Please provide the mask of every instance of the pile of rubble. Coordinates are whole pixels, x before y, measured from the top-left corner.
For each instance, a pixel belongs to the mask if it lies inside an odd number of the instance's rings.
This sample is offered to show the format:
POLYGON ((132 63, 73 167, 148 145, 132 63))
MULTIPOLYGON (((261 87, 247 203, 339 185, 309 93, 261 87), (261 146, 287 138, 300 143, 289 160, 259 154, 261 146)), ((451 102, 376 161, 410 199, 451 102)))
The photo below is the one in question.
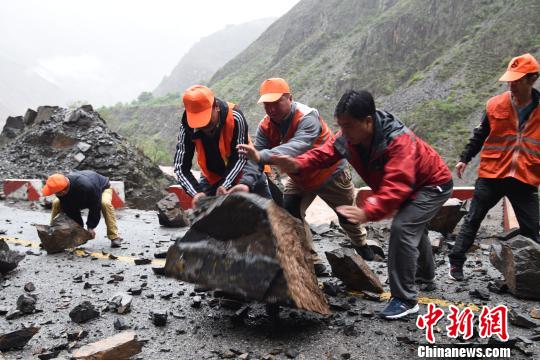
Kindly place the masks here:
POLYGON ((52 173, 87 169, 96 171, 114 180, 120 180, 125 182, 127 204, 133 208, 150 209, 165 194, 164 189, 175 181, 167 176, 141 152, 116 133, 109 130, 105 122, 90 104, 74 109, 49 106, 40 106, 37 111, 29 109, 24 116, 12 117, 8 119, 0 136, 0 146, 4 146, 0 152, 0 166, 4 178, 35 178, 44 179, 52 173))

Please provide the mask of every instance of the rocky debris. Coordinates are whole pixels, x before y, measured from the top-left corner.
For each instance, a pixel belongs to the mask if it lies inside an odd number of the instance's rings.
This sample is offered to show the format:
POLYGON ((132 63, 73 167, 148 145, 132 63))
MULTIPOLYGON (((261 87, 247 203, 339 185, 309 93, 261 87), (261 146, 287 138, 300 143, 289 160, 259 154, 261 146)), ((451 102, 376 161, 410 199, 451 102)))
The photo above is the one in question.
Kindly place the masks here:
POLYGON ((161 310, 152 310, 151 315, 152 321, 155 326, 161 327, 166 325, 168 316, 167 311, 161 310))
POLYGON ((66 335, 68 341, 70 342, 79 341, 83 339, 88 336, 88 331, 86 330, 78 330, 80 331, 68 332, 66 335))
POLYGON ((368 239, 366 242, 369 247, 370 245, 370 247, 374 253, 374 254, 379 256, 383 259, 385 258, 385 254, 383 249, 379 242, 379 241, 372 239, 368 239))
POLYGON ((449 198, 428 225, 428 230, 436 231, 444 235, 451 233, 464 215, 467 214, 467 210, 465 208, 465 201, 460 200, 456 198, 449 198))
POLYGON ((134 259, 134 264, 137 265, 146 265, 151 264, 152 260, 147 258, 138 258, 134 259))
POLYGON ((530 312, 530 316, 535 319, 540 319, 540 307, 538 306, 531 308, 530 312))
POLYGON ((489 301, 490 299, 490 294, 484 290, 476 288, 478 289, 469 290, 469 295, 471 295, 471 297, 486 301, 489 301))
POLYGON ((115 318, 113 325, 116 330, 125 330, 130 328, 130 326, 126 323, 124 319, 117 317, 119 318, 115 318))
POLYGON ((518 235, 512 239, 500 244, 493 244, 490 253, 490 261, 504 276, 507 285, 510 292, 517 297, 532 300, 540 300, 540 288, 538 285, 540 282, 540 245, 522 235, 518 235))
POLYGON ((34 312, 35 310, 35 306, 37 301, 37 297, 34 295, 28 294, 24 294, 19 296, 17 300, 17 310, 18 310, 23 314, 30 314, 34 312))
POLYGON ((4 333, 0 335, 0 350, 2 352, 11 350, 22 349, 35 334, 39 331, 40 327, 34 326, 24 328, 14 331, 4 333))
MULTIPOLYGON (((166 194, 164 189, 174 182, 173 178, 163 174, 159 167, 135 147, 129 144, 126 139, 109 130, 100 115, 88 104, 75 109, 69 109, 47 106, 38 107, 37 114, 27 113, 26 118, 19 117, 9 121, 8 129, 15 135, 0 153, 0 167, 5 178, 37 178, 44 179, 50 175, 51 169, 65 173, 75 170, 91 169, 112 179, 125 181, 125 192, 127 205, 136 208, 149 209, 166 194), (24 131, 17 129, 24 126, 24 131), (12 123, 16 123, 16 129, 12 123)), ((7 139, 4 135, 0 139, 7 139)))
POLYGON ((159 224, 166 227, 182 227, 189 226, 189 221, 187 215, 181 207, 180 202, 176 194, 170 193, 156 204, 158 215, 159 224))
POLYGON ((99 317, 99 312, 95 308, 93 304, 88 301, 84 301, 78 305, 70 311, 69 315, 72 321, 79 323, 84 323, 92 319, 99 317))
POLYGON ((166 274, 213 289, 220 289, 226 292, 262 302, 281 304, 324 314, 329 314, 328 304, 318 285, 309 253, 305 232, 301 223, 271 201, 253 194, 236 193, 225 196, 203 198, 195 212, 195 217, 190 228, 185 235, 169 248, 165 268, 166 274))
POLYGON ((496 280, 494 281, 490 281, 487 286, 488 290, 495 293, 500 294, 507 293, 508 291, 508 287, 504 281, 500 280, 496 280))
POLYGON ((335 250, 325 253, 332 269, 333 275, 340 279, 349 289, 354 290, 361 291, 365 290, 377 293, 383 293, 383 287, 377 275, 371 270, 369 266, 354 250, 346 248, 340 248, 335 250))
POLYGON ((536 321, 527 315, 526 314, 522 314, 513 309, 509 310, 508 318, 509 322, 514 325, 518 327, 531 329, 532 328, 536 328, 540 323, 536 321))
POLYGON ((119 293, 115 295, 108 301, 108 309, 109 311, 113 311, 119 314, 124 314, 130 311, 132 300, 133 299, 130 295, 122 293, 119 293))
POLYGON ((0 148, 6 144, 23 132, 25 127, 24 120, 22 116, 17 116, 15 117, 9 116, 6 120, 5 124, 1 133, 0 134, 0 148))
POLYGON ((116 359, 121 360, 130 358, 141 351, 142 347, 140 342, 137 339, 137 335, 132 331, 125 331, 118 334, 84 346, 73 352, 72 359, 81 360, 93 360, 97 359, 108 360, 116 359))
POLYGON ((10 309, 5 316, 6 320, 12 320, 21 317, 23 314, 20 310, 16 309, 10 309))
POLYGON ((6 242, 2 239, 0 239, 0 274, 4 274, 16 268, 21 260, 24 259, 25 255, 15 251, 10 250, 6 242))
POLYGON ((50 254, 61 252, 69 248, 74 248, 86 243, 89 240, 93 238, 91 233, 82 227, 76 222, 63 213, 59 213, 53 220, 51 225, 35 225, 43 248, 50 254))

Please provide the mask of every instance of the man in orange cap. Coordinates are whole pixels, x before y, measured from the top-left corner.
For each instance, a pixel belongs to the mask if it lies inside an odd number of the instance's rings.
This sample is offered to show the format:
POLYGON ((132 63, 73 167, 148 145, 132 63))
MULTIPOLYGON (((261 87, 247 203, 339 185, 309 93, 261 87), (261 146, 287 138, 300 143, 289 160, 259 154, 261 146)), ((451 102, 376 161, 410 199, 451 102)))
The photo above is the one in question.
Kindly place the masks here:
POLYGON ((450 277, 460 281, 464 279, 463 268, 467 251, 473 243, 480 225, 489 210, 504 196, 508 197, 516 214, 521 234, 540 243, 539 232, 539 214, 538 187, 540 183, 540 107, 538 106, 540 94, 533 86, 539 75, 540 66, 535 58, 529 53, 511 59, 505 74, 498 80, 509 83, 509 91, 491 98, 487 103, 486 110, 480 125, 474 130, 474 134, 465 148, 456 167, 458 177, 461 177, 469 161, 479 152, 481 157, 475 189, 469 212, 457 238, 455 245, 449 255, 450 261, 450 277))
MULTIPOLYGON (((283 78, 271 78, 264 81, 260 87, 260 98, 257 103, 262 103, 267 114, 258 127, 254 145, 240 145, 241 152, 246 154, 248 158, 262 165, 272 163, 272 156, 279 155, 298 156, 313 148, 319 147, 329 141, 333 140, 334 136, 331 130, 324 121, 317 110, 293 100, 288 84, 283 78)), ((325 266, 313 248, 313 244, 309 227, 305 221, 305 212, 316 196, 321 197, 334 211, 338 206, 354 204, 355 195, 350 172, 344 160, 323 169, 316 169, 302 175, 294 174, 289 174, 289 179, 285 186, 283 205, 292 215, 304 221, 307 237, 311 244, 313 261, 317 275, 325 273, 325 266)), ((353 224, 338 213, 339 223, 350 237, 353 246, 365 260, 373 260, 373 252, 366 242, 366 229, 360 224, 353 224)))
POLYGON ((174 163, 174 167, 178 182, 189 195, 193 197, 193 206, 202 197, 209 195, 220 195, 237 191, 254 192, 262 196, 270 197, 267 180, 257 165, 252 162, 248 162, 245 156, 238 154, 237 145, 248 143, 248 125, 240 109, 232 103, 228 103, 215 97, 211 89, 201 85, 194 85, 187 89, 183 94, 182 98, 185 109, 181 122, 174 163), (198 182, 191 171, 192 161, 195 151, 197 155, 197 161, 201 171, 201 176, 198 182), (250 171, 243 171, 245 167, 251 167, 250 171))
POLYGON ((84 170, 82 171, 75 171, 65 175, 56 173, 52 175, 47 179, 46 184, 42 189, 43 195, 48 196, 55 194, 56 196, 52 204, 51 222, 61 210, 63 212, 84 228, 84 225, 81 214, 82 209, 88 209, 87 228, 95 238, 95 230, 100 220, 101 211, 104 216, 107 229, 107 236, 111 241, 111 247, 120 247, 123 238, 119 237, 114 208, 112 205, 112 191, 108 178, 90 170, 84 170))

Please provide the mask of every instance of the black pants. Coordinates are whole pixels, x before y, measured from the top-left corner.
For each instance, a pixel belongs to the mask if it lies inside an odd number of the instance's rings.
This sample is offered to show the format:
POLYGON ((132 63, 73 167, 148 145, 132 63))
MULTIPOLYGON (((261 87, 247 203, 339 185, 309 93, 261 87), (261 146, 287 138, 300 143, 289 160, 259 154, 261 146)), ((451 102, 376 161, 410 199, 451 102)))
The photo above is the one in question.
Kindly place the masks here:
POLYGON ((520 234, 540 243, 539 228, 539 209, 538 188, 509 177, 510 178, 498 179, 478 178, 476 182, 472 201, 469 212, 466 217, 456 241, 455 245, 449 255, 450 261, 452 265, 462 266, 466 259, 466 252, 473 243, 479 228, 488 211, 500 201, 505 195, 510 200, 518 221, 520 228, 520 234))

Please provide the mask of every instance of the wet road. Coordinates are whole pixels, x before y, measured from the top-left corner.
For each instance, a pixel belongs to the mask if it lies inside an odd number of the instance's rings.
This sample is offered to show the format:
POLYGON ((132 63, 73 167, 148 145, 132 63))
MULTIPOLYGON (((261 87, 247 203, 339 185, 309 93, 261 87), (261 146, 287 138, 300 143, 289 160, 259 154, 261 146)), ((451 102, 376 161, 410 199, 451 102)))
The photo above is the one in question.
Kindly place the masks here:
MULTIPOLYGON (((83 329, 88 331, 88 336, 77 343, 75 348, 119 332, 113 328, 114 319, 121 317, 145 342, 142 352, 134 357, 141 359, 220 359, 249 353, 249 358, 300 359, 324 359, 331 358, 376 359, 415 358, 419 343, 425 343, 424 333, 415 326, 416 317, 400 321, 386 322, 374 316, 385 303, 365 299, 361 296, 343 292, 329 299, 335 304, 332 316, 326 317, 291 309, 282 309, 279 322, 267 317, 263 304, 252 304, 248 317, 241 319, 237 317, 234 310, 223 308, 210 292, 195 293, 193 285, 153 274, 150 265, 134 265, 132 258, 154 258, 154 253, 166 251, 171 244, 171 235, 187 229, 167 229, 159 226, 156 213, 126 209, 117 212, 120 232, 125 241, 121 249, 110 249, 103 222, 98 226, 96 239, 82 246, 85 252, 48 255, 38 247, 39 239, 32 224, 49 222, 49 212, 38 207, 34 209, 27 203, 12 204, 0 200, 0 230, 7 230, 4 236, 12 249, 28 254, 15 270, 5 276, 0 283, 0 307, 13 308, 26 282, 34 282, 39 312, 8 321, 0 315, 0 333, 19 328, 23 325, 37 324, 42 327, 23 350, 3 353, 4 359, 31 359, 39 349, 67 343, 66 334, 83 329), (70 309, 87 299, 100 309, 106 308, 107 300, 116 293, 142 287, 142 294, 134 296, 130 312, 122 316, 103 310, 100 317, 80 325, 71 321, 68 315, 70 309), (165 310, 169 313, 167 326, 157 328, 150 319, 151 310, 165 310), (203 296, 202 307, 192 307, 194 295, 203 296), (111 275, 120 275, 124 280, 112 281, 111 275), (114 260, 108 257, 109 252, 120 258, 114 260)), ((472 299, 468 291, 479 288, 485 290, 489 280, 500 279, 500 274, 489 264, 487 250, 478 249, 466 269, 466 274, 473 279, 459 284, 447 278, 447 260, 444 254, 436 254, 438 290, 421 294, 423 303, 435 302, 442 306, 452 303, 472 303, 479 307, 484 304, 493 305, 504 304, 526 314, 536 302, 519 300, 507 294, 490 293, 490 301, 472 299)), ((339 247, 344 238, 340 236, 325 236, 315 243, 319 253, 339 247)), ((382 237, 384 250, 388 224, 383 222, 370 231, 370 236, 382 237)), ((441 322, 436 329, 437 344, 457 342, 445 336, 445 323, 441 322)), ((370 265, 384 283, 386 279, 386 264, 372 261, 370 265)), ((534 332, 509 325, 510 336, 530 337, 534 332)), ((498 231, 496 221, 494 226, 484 229, 484 244, 491 242, 490 233, 498 231)), ((527 358, 521 351, 512 350, 512 358, 527 358)), ((532 343, 532 349, 538 357, 538 343, 532 343)), ((59 358, 70 356, 67 351, 63 351, 59 358)), ((426 313, 426 306, 422 304, 420 314, 426 313)), ((319 281, 334 281, 329 277, 319 281)), ((155 260, 156 265, 164 260, 155 260)))

